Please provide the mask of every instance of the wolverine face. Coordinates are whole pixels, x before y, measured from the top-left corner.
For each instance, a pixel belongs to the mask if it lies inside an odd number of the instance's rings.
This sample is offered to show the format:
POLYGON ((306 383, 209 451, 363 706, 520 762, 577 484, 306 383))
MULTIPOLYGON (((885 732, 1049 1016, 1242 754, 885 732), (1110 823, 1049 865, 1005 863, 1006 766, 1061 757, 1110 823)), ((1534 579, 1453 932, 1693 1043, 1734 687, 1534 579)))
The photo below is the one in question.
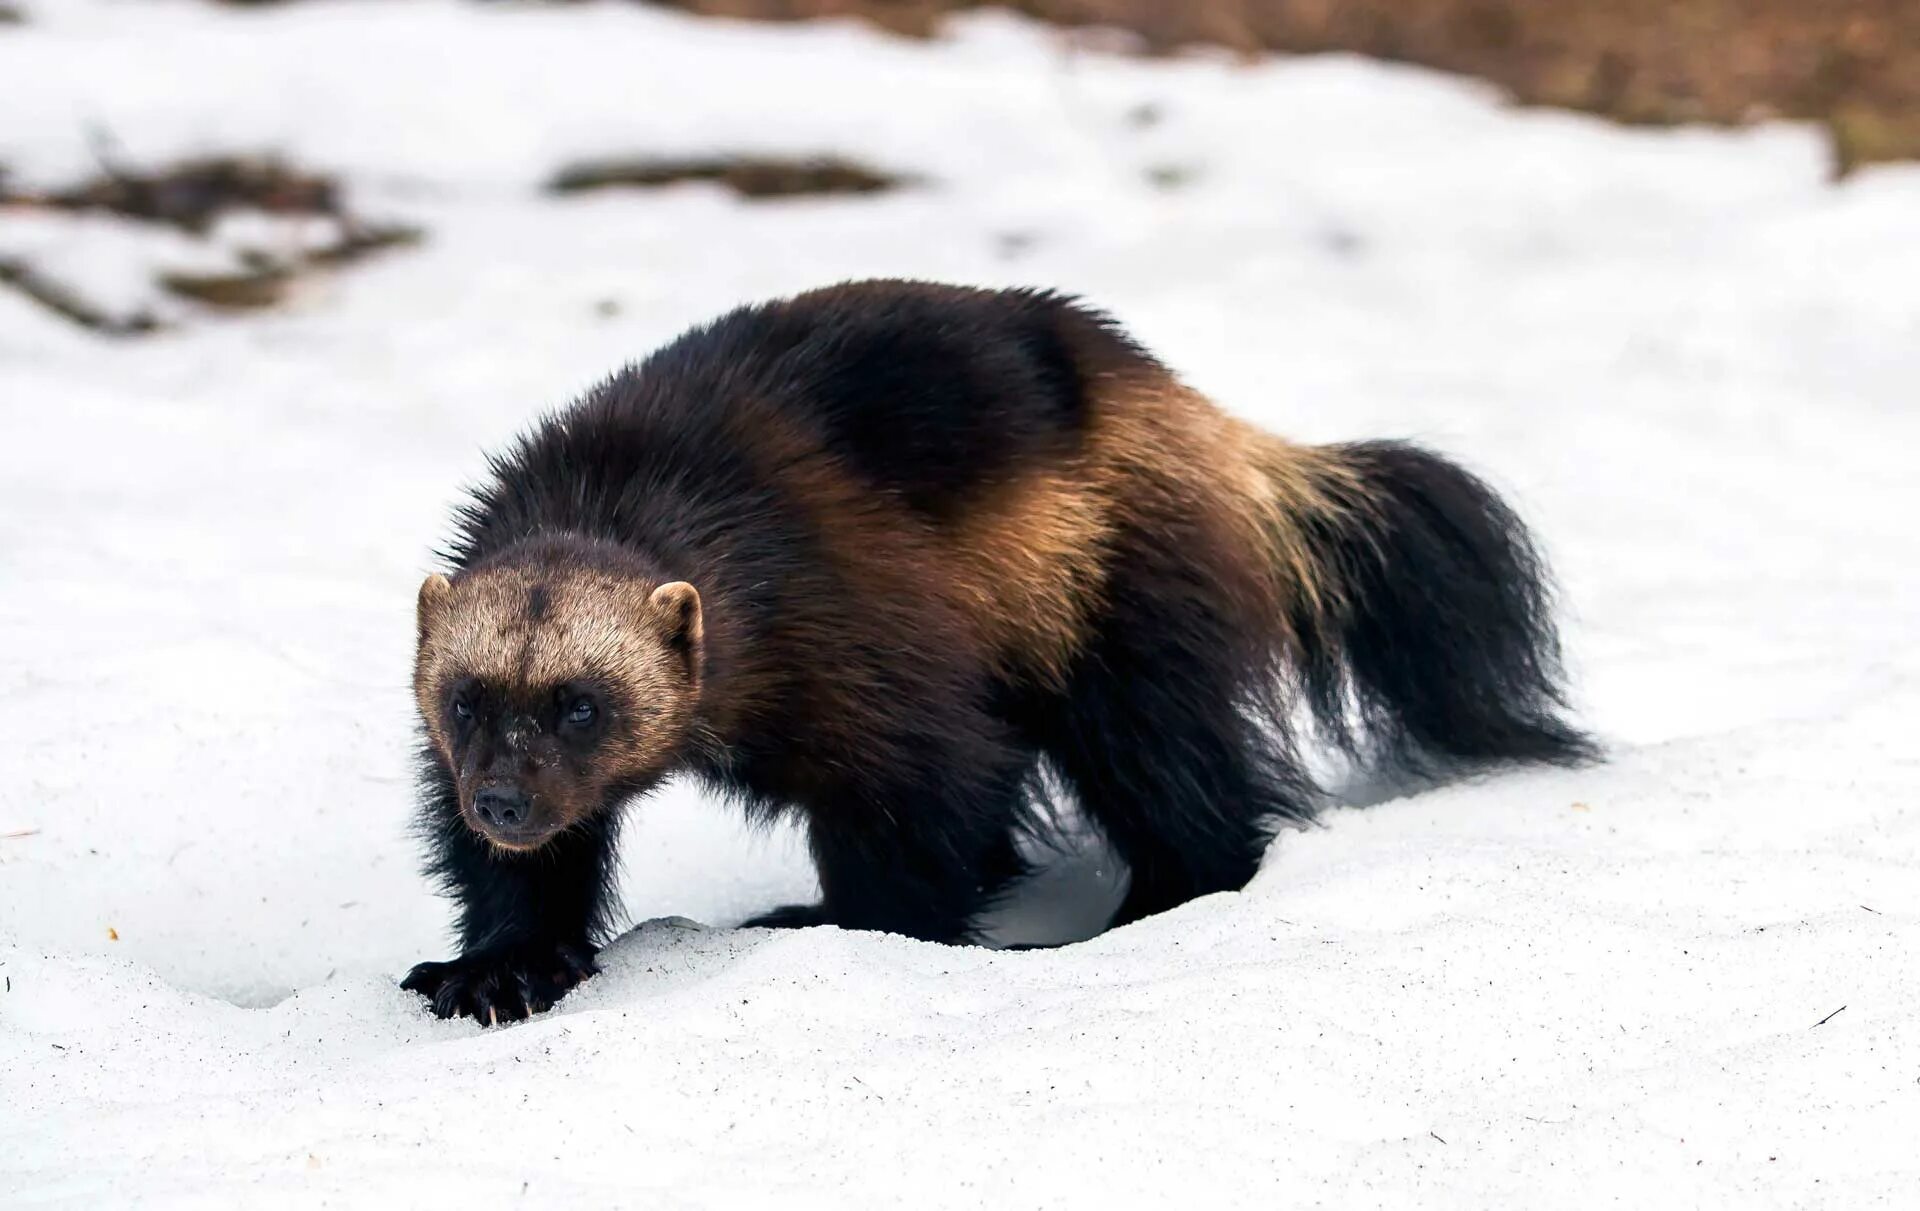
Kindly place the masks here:
POLYGON ((457 581, 431 576, 420 588, 416 698, 430 741, 453 775, 465 824, 500 849, 530 850, 620 799, 653 784, 670 768, 685 738, 698 699, 702 633, 699 594, 684 581, 658 586, 595 568, 514 563, 463 573, 457 581))

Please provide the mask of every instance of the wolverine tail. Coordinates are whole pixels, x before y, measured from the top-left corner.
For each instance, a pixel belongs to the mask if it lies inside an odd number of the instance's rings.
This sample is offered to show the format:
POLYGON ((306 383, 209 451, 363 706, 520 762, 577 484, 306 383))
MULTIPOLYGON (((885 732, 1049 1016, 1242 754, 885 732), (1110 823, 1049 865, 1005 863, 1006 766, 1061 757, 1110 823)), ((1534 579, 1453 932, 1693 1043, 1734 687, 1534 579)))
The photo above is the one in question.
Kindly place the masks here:
POLYGON ((1522 522, 1486 483, 1437 455, 1407 444, 1381 441, 1305 449, 1268 440, 1253 460, 1271 488, 1280 578, 1294 587, 1286 593, 1298 680, 1319 723, 1349 751, 1415 773, 1432 774, 1510 762, 1578 763, 1598 756, 1596 743, 1567 720, 1563 673, 1544 564, 1522 522))

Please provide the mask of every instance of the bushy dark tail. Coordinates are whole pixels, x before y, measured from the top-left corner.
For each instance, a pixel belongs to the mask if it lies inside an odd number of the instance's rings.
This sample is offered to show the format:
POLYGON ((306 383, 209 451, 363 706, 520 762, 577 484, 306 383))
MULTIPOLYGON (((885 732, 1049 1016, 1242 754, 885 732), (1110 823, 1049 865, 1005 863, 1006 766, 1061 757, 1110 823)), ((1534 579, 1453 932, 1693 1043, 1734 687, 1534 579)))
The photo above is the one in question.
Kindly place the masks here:
POLYGON ((1303 546, 1318 574, 1317 598, 1297 621, 1302 682, 1317 719, 1351 751, 1410 773, 1435 775, 1508 762, 1575 764, 1599 756, 1596 743, 1566 719, 1564 680, 1544 565, 1522 522, 1489 486, 1457 465, 1416 447, 1393 441, 1292 450, 1291 491, 1278 492, 1285 510, 1303 519, 1303 546))

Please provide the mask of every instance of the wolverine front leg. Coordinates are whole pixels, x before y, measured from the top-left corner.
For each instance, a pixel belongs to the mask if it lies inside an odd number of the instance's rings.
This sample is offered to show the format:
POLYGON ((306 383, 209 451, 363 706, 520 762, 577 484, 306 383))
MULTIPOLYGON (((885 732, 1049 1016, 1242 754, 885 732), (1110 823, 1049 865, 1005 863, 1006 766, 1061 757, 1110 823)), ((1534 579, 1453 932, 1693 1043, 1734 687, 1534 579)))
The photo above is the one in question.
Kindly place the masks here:
POLYGON ((426 996, 438 1017, 471 1016, 483 1024, 520 1019, 548 1009, 577 984, 596 972, 594 937, 604 922, 613 860, 613 817, 604 813, 558 835, 533 851, 514 852, 497 848, 470 829, 461 816, 453 782, 436 760, 429 759, 422 781, 423 823, 431 852, 428 867, 457 903, 462 953, 452 961, 419 963, 402 981, 402 987, 426 996))

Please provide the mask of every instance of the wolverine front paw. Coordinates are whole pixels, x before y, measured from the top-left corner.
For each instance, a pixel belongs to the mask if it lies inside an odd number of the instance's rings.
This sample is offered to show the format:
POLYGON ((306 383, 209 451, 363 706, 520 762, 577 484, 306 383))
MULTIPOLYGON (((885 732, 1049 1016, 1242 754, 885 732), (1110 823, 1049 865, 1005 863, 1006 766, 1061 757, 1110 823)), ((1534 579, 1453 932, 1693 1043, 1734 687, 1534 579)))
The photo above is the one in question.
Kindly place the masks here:
POLYGON ((483 1025, 516 1020, 547 1010, 580 982, 599 971, 591 946, 563 943, 549 943, 482 949, 446 962, 425 962, 414 967, 401 983, 402 988, 425 995, 437 1017, 471 1016, 483 1025))

